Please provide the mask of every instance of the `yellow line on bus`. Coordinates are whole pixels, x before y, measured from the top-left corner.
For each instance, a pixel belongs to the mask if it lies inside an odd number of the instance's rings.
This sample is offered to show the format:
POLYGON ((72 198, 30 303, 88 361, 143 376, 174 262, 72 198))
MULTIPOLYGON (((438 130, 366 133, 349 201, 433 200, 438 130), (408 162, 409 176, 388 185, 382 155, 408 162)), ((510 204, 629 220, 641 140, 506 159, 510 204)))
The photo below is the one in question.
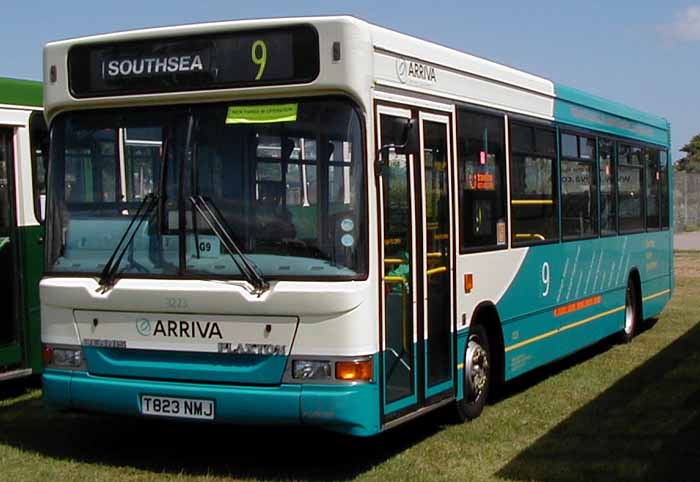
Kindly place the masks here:
POLYGON ((505 351, 508 352, 522 347, 538 341, 552 336, 558 333, 560 331, 557 329, 553 330, 529 339, 510 346, 506 347, 505 351))
POLYGON ((669 289, 667 289, 660 292, 647 296, 643 298, 643 301, 647 301, 654 298, 670 293, 672 291, 669 289))
MULTIPOLYGON (((505 348, 505 352, 508 352, 550 337, 562 332, 582 325, 617 312, 624 310, 625 306, 624 305, 570 324, 523 341, 507 347, 505 348)), ((670 288, 643 298, 643 301, 645 301, 670 293, 670 288)))
POLYGON ((621 306, 596 315, 590 317, 580 321, 567 325, 563 326, 559 331, 565 331, 573 328, 590 322, 617 312, 624 310, 626 306, 621 306))

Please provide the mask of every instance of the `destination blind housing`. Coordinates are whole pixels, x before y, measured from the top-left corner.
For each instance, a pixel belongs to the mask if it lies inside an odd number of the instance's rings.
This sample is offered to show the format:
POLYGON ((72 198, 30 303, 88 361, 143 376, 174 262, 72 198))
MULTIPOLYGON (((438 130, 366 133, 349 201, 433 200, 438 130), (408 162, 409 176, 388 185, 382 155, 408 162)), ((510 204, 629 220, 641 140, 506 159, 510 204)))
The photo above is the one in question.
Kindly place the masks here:
POLYGON ((312 26, 296 26, 282 29, 251 30, 216 34, 175 37, 143 41, 87 44, 73 47, 68 54, 69 82, 72 95, 79 98, 88 97, 259 86, 311 82, 319 75, 318 33, 312 26))

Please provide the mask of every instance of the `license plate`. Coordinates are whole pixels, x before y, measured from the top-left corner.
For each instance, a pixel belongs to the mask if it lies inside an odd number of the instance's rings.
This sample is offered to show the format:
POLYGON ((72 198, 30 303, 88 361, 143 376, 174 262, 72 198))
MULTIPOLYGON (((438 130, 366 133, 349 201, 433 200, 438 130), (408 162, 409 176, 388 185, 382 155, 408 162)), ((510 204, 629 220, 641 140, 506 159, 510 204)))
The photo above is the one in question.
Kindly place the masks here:
POLYGON ((192 419, 213 420, 215 417, 215 406, 213 401, 209 400, 178 398, 146 395, 141 395, 141 414, 155 416, 185 418, 192 419))

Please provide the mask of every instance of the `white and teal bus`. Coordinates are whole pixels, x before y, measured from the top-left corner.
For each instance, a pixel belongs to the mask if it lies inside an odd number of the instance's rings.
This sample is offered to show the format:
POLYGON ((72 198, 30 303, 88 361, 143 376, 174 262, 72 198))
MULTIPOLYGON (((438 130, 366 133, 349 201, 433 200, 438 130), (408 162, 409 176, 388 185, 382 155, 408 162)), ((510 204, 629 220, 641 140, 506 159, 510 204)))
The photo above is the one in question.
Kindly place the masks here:
POLYGON ((48 133, 42 111, 42 86, 40 82, 0 77, 0 304, 3 308, 3 314, 0 320, 0 383, 6 380, 41 373, 43 368, 40 332, 40 311, 38 285, 43 272, 42 262, 44 231, 41 223, 45 204, 45 153, 48 148, 48 133))
POLYGON ((233 423, 314 425, 354 435, 372 435, 449 403, 461 419, 477 417, 495 386, 614 334, 630 341, 642 320, 660 314, 673 288, 668 121, 523 72, 346 16, 237 21, 139 30, 49 43, 44 52, 45 110, 51 134, 45 275, 40 284, 46 401, 58 407, 137 416, 184 418, 233 423))

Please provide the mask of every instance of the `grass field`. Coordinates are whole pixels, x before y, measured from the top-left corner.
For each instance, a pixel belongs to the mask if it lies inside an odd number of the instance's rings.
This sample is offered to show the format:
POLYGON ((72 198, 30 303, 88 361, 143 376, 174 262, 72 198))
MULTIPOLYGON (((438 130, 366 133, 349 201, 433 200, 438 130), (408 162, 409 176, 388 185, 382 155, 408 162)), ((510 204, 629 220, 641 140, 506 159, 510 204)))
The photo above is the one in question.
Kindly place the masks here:
POLYGON ((247 479, 284 480, 541 480, 687 480, 693 477, 700 454, 700 253, 678 253, 676 258, 677 292, 659 320, 645 325, 645 330, 630 345, 618 346, 606 341, 509 384, 498 402, 488 407, 478 421, 452 426, 435 414, 372 439, 350 439, 323 432, 212 426, 96 416, 53 413, 42 406, 39 389, 28 387, 26 382, 0 385, 0 480, 131 481, 182 480, 211 481, 247 479))

